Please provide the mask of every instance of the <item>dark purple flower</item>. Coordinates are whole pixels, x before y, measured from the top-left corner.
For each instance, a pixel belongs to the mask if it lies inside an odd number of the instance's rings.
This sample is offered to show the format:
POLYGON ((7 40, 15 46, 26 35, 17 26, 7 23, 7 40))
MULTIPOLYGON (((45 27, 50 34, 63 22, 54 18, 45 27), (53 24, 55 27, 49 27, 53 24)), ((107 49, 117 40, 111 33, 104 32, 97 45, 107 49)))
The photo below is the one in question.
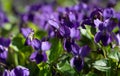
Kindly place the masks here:
POLYGON ((0 38, 0 45, 5 46, 3 47, 8 47, 9 46, 11 41, 10 40, 9 38, 0 38))
POLYGON ((31 45, 32 40, 30 38, 26 38, 26 40, 24 44, 24 45, 29 46, 31 45))
POLYGON ((70 65, 75 68, 78 72, 81 71, 84 65, 84 63, 83 59, 78 56, 73 57, 70 61, 70 65))
POLYGON ((39 50, 46 51, 50 49, 51 45, 48 41, 41 41, 35 38, 35 39, 32 40, 30 45, 36 50, 39 51, 39 50))
POLYGON ((41 48, 41 41, 35 38, 35 40, 34 38, 31 42, 30 40, 30 45, 36 50, 40 50, 41 48))
POLYGON ((37 39, 34 39, 32 40, 30 45, 35 49, 35 52, 32 53, 30 57, 30 60, 33 61, 34 61, 38 64, 43 61, 45 62, 47 60, 47 56, 45 52, 50 49, 51 45, 48 41, 41 41, 37 39))
POLYGON ((112 32, 113 29, 117 26, 118 22, 117 23, 116 18, 112 18, 110 19, 104 20, 103 22, 98 19, 94 20, 94 24, 96 25, 96 29, 97 28, 101 31, 105 31, 112 32))
POLYGON ((91 20, 92 19, 96 19, 103 20, 103 13, 102 15, 103 11, 100 9, 95 9, 95 11, 94 9, 90 15, 91 20))
POLYGON ((9 38, 0 38, 0 62, 1 62, 5 63, 7 58, 8 50, 8 46, 9 48, 10 42, 11 42, 9 38))
POLYGON ((81 47, 79 45, 75 44, 73 44, 72 47, 72 53, 76 56, 77 55, 83 58, 87 56, 90 52, 90 48, 86 45, 81 47))
POLYGON ((81 47, 78 45, 74 43, 75 44, 71 45, 72 49, 72 52, 74 56, 70 61, 71 66, 75 68, 78 72, 81 71, 82 67, 83 69, 84 63, 84 57, 85 57, 89 54, 90 50, 90 48, 86 45, 82 47, 81 47))
POLYGON ((29 76, 30 75, 29 71, 30 70, 26 68, 21 66, 17 66, 17 67, 11 70, 10 75, 13 76, 29 76))
POLYGON ((95 25, 93 21, 91 20, 93 19, 86 19, 81 22, 81 27, 84 28, 85 28, 85 25, 89 25, 95 27, 95 25))
POLYGON ((29 76, 30 75, 29 71, 30 70, 26 68, 21 66, 17 66, 17 67, 11 70, 12 71, 6 70, 4 71, 2 76, 29 76))
POLYGON ((97 43, 101 41, 104 46, 107 46, 111 41, 111 37, 109 33, 101 32, 97 32, 99 33, 96 33, 94 41, 97 43))
POLYGON ((72 45, 71 44, 71 48, 73 55, 80 55, 80 46, 75 43, 72 45))
POLYGON ((104 46, 107 46, 111 41, 112 43, 113 38, 112 40, 112 31, 116 26, 117 28, 118 21, 117 23, 116 18, 111 18, 103 21, 101 21, 98 19, 94 20, 94 24, 97 26, 95 27, 99 29, 99 30, 96 34, 94 40, 96 43, 100 42, 101 41, 104 46))
POLYGON ((115 12, 113 8, 106 8, 105 10, 104 8, 103 15, 105 19, 107 19, 111 18, 115 16, 115 12))
POLYGON ((90 48, 86 45, 84 46, 82 46, 80 50, 80 53, 81 57, 86 57, 90 52, 90 48))
POLYGON ((37 38, 33 38, 31 36, 33 36, 34 33, 32 33, 31 29, 27 29, 28 30, 28 32, 25 31, 25 29, 22 30, 24 35, 27 37, 26 42, 29 46, 32 46, 34 50, 36 51, 31 54, 30 59, 31 61, 35 61, 38 65, 40 62, 44 61, 44 62, 47 60, 47 55, 46 55, 45 51, 49 50, 51 46, 51 44, 49 42, 44 40, 44 41, 40 41, 40 40, 38 40, 37 38), (31 33, 33 34, 31 35, 31 33), (30 32, 28 33, 28 32, 30 32))
POLYGON ((66 52, 71 52, 72 51, 72 47, 71 47, 74 42, 74 41, 68 39, 64 39, 64 50, 68 51, 66 52))
POLYGON ((30 70, 26 68, 21 66, 17 66, 17 67, 11 70, 12 71, 8 70, 5 69, 2 76, 29 76, 30 75, 29 71, 30 70))
POLYGON ((59 32, 61 36, 66 38, 69 37, 70 37, 70 31, 69 27, 65 26, 61 26, 58 31, 59 31, 59 32))
POLYGON ((34 61, 38 64, 43 61, 46 62, 47 60, 47 56, 45 52, 40 51, 36 51, 32 53, 30 57, 30 60, 33 61, 34 61))

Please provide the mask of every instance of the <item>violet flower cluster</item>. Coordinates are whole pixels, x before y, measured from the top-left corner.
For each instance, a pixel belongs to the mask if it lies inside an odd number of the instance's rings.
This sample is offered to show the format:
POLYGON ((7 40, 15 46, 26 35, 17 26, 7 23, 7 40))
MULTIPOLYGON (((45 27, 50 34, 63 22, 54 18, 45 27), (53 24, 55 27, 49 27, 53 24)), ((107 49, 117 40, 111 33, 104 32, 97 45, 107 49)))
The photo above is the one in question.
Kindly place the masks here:
MULTIPOLYGON (((99 50, 98 49, 102 50, 106 58, 108 56, 106 56, 104 51, 107 46, 110 46, 111 49, 120 45, 120 12, 116 11, 114 8, 116 1, 109 1, 106 7, 96 6, 98 4, 92 4, 88 1, 86 0, 82 0, 82 1, 75 5, 67 7, 57 6, 50 4, 37 4, 26 7, 26 12, 21 14, 20 17, 20 36, 22 33, 23 39, 25 39, 23 47, 27 47, 28 46, 32 48, 32 52, 29 56, 28 60, 26 61, 24 65, 35 63, 37 65, 46 63, 46 64, 55 68, 57 67, 57 62, 59 62, 59 56, 55 63, 54 61, 49 62, 49 59, 48 52, 52 53, 51 52, 52 46, 57 47, 57 45, 53 45, 52 41, 51 40, 55 38, 60 41, 61 45, 63 46, 58 49, 62 48, 63 54, 70 55, 69 57, 68 55, 68 62, 71 67, 74 68, 77 73, 79 73, 83 68, 84 70, 86 60, 85 60, 91 53, 94 49, 91 47, 94 43, 95 49, 95 50, 99 50), (90 28, 90 33, 92 34, 91 39, 92 44, 87 44, 90 42, 86 42, 85 44, 82 44, 82 38, 84 41, 83 32, 80 31, 83 29, 88 31, 86 27, 89 27, 93 29, 94 33, 92 33, 90 28), (47 36, 40 38, 35 37, 36 33, 36 32, 33 28, 29 27, 29 23, 33 23, 35 25, 34 26, 38 27, 39 31, 45 31, 47 34, 47 36)), ((1 37, 0 40, 0 63, 4 64, 5 66, 4 70, 2 74, 4 76, 29 76, 30 74, 29 70, 27 67, 23 67, 22 65, 13 66, 9 68, 6 66, 9 66, 8 59, 8 55, 11 42, 13 44, 12 40, 8 38, 5 38, 1 37)), ((8 20, 2 11, 1 13, 0 11, 0 26, 3 26, 4 23, 8 22, 8 20)), ((89 34, 88 32, 86 35, 89 34)), ((42 34, 42 33, 43 32, 39 33, 42 34)))
MULTIPOLYGON (((77 42, 78 41, 81 39, 80 28, 81 26, 84 30, 85 28, 85 26, 90 26, 93 28, 98 29, 95 31, 97 31, 94 38, 94 42, 97 44, 98 42, 104 46, 110 45, 109 44, 114 41, 119 41, 119 40, 116 34, 112 32, 114 28, 119 27, 118 21, 120 21, 119 18, 120 20, 119 16, 116 15, 120 14, 113 9, 114 5, 114 2, 113 4, 110 2, 107 7, 108 8, 103 8, 92 6, 88 6, 90 5, 85 2, 84 1, 76 5, 69 7, 56 7, 54 10, 54 6, 50 5, 43 5, 37 4, 39 5, 34 5, 27 7, 27 11, 26 13, 22 15, 21 19, 23 24, 28 22, 32 22, 38 26, 41 30, 45 30, 48 34, 48 38, 50 39, 51 38, 58 37, 56 38, 62 39, 64 50, 68 52, 68 53, 72 53, 73 57, 70 61, 71 66, 76 68, 77 71, 80 71, 83 67, 84 63, 84 59, 90 51, 90 47, 87 44, 83 46, 79 46, 77 42), (111 4, 112 6, 110 6, 110 4, 111 4)), ((36 63, 40 63, 42 61, 46 61, 47 59, 47 55, 46 57, 45 51, 50 49, 50 43, 46 41, 41 41, 37 39, 33 38, 33 33, 32 29, 28 28, 24 29, 23 27, 22 29, 22 33, 26 39, 26 44, 32 46, 36 51, 30 56, 30 60, 32 61, 36 61, 36 63), (39 51, 36 50, 41 50, 39 51), (43 46, 45 47, 42 47, 43 46)))

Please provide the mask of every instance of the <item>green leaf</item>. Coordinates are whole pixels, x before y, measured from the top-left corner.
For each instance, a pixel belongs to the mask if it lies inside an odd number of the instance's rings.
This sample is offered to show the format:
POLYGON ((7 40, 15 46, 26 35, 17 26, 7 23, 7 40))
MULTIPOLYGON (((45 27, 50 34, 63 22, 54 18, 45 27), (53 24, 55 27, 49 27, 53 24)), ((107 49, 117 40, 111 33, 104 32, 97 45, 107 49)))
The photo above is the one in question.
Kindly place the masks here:
POLYGON ((31 63, 33 62, 29 63, 25 66, 29 69, 30 73, 30 76, 41 76, 43 75, 40 75, 40 71, 37 65, 35 64, 37 63, 31 63))
POLYGON ((100 59, 102 60, 95 61, 95 63, 93 63, 93 67, 100 71, 104 71, 105 73, 107 71, 112 67, 108 66, 108 60, 104 59, 100 59))
MULTIPOLYGON (((87 33, 89 38, 92 39, 90 38, 94 38, 94 36, 91 31, 92 31, 94 30, 90 30, 94 28, 90 27, 92 26, 86 25, 85 24, 86 32, 87 33)), ((94 32, 95 32, 96 31, 94 31, 94 32)))
POLYGON ((112 51, 109 55, 108 57, 110 58, 115 62, 119 62, 118 52, 116 51, 112 51))
POLYGON ((58 67, 60 71, 61 71, 64 76, 78 76, 78 75, 74 69, 75 68, 72 68, 68 62, 67 60, 64 65, 65 66, 59 67, 59 64, 58 67))
POLYGON ((46 36, 47 36, 47 33, 46 32, 42 30, 39 30, 35 32, 34 37, 40 39, 41 39, 46 36))
POLYGON ((57 0, 57 3, 60 5, 65 6, 69 6, 74 5, 79 1, 75 0, 57 0))
POLYGON ((41 62, 41 63, 37 65, 40 70, 40 76, 49 76, 47 75, 51 76, 52 74, 51 75, 50 70, 47 64, 43 62, 41 62))
POLYGON ((2 8, 5 12, 10 13, 11 13, 12 9, 13 0, 2 0, 0 1, 2 5, 2 8))
POLYGON ((31 22, 28 22, 28 27, 32 28, 35 32, 39 30, 40 28, 38 26, 31 22))
POLYGON ((98 75, 90 71, 86 76, 98 76, 98 75))
POLYGON ((18 56, 17 52, 15 52, 11 47, 8 52, 7 62, 9 66, 14 67, 18 65, 19 64, 18 61, 18 56))
POLYGON ((21 35, 19 35, 15 37, 12 39, 12 43, 11 46, 12 48, 14 48, 15 51, 17 51, 21 49, 24 47, 24 42, 25 42, 25 39, 21 35), (16 50, 15 49, 16 49, 16 50))
POLYGON ((120 56, 119 47, 115 47, 115 48, 111 50, 110 54, 107 56, 115 62, 119 62, 120 58, 120 56))
POLYGON ((52 39, 51 40, 52 45, 51 48, 49 58, 49 59, 51 62, 54 61, 58 60, 59 56, 62 54, 63 50, 62 44, 60 40, 56 38, 52 39))
POLYGON ((9 23, 5 23, 3 27, 5 30, 10 30, 12 27, 13 26, 9 23))

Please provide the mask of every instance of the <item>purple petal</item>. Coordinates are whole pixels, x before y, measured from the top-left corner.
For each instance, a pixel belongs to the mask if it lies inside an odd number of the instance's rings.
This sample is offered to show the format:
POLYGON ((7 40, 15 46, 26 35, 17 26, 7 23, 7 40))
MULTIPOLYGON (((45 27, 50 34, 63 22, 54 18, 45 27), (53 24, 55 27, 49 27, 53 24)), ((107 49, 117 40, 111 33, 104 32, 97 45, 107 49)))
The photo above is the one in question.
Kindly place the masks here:
POLYGON ((72 46, 70 46, 74 43, 72 41, 65 39, 64 42, 64 50, 68 51, 66 52, 71 52, 72 50, 72 46))
POLYGON ((99 24, 99 27, 98 27, 100 31, 102 31, 106 29, 106 27, 104 23, 99 24))
POLYGON ((95 36, 94 40, 97 44, 99 42, 102 36, 102 32, 99 32, 95 34, 95 36))
POLYGON ((47 58, 47 56, 45 52, 43 52, 41 53, 40 51, 36 51, 32 53, 30 57, 30 60, 33 61, 34 61, 38 64, 43 61, 46 62, 47 58))
POLYGON ((4 12, 0 10, 0 25, 1 27, 4 23, 9 22, 4 12))
POLYGON ((102 42, 104 46, 107 46, 111 41, 110 35, 107 33, 103 35, 101 39, 102 42))
POLYGON ((7 56, 8 54, 8 50, 6 49, 4 49, 6 48, 0 45, 0 62, 5 63, 6 63, 7 56))
POLYGON ((59 23, 55 21, 50 19, 48 22, 49 24, 57 29, 59 28, 59 23))
POLYGON ((26 38, 25 45, 27 46, 31 46, 31 44, 32 40, 28 38, 26 38))
POLYGON ((50 49, 51 48, 51 44, 47 41, 45 41, 41 43, 41 49, 42 51, 46 51, 50 49))
POLYGON ((31 46, 36 50, 41 50, 41 44, 40 40, 36 39, 33 39, 31 42, 31 46))
POLYGON ((82 59, 79 57, 76 56, 74 57, 70 60, 70 65, 75 68, 78 72, 81 71, 84 65, 84 63, 83 59, 82 59))
POLYGON ((99 25, 103 22, 98 19, 97 19, 93 21, 95 22, 94 23, 98 29, 99 25))
POLYGON ((71 28, 70 31, 70 36, 72 39, 76 39, 79 40, 80 38, 80 30, 73 28, 71 28))
POLYGON ((83 57, 87 56, 90 52, 90 49, 87 45, 82 47, 81 48, 79 52, 79 54, 83 57))
POLYGON ((74 43, 72 46, 72 53, 75 55, 79 55, 79 51, 80 49, 79 45, 78 45, 74 43))
POLYGON ((93 10, 90 16, 90 18, 95 19, 97 19, 102 20, 103 18, 102 14, 102 10, 97 8, 96 10, 95 8, 94 12, 93 10))
POLYGON ((75 14, 71 12, 70 11, 69 16, 70 21, 75 21, 76 19, 75 14))
POLYGON ((95 25, 92 21, 91 19, 86 19, 84 20, 83 20, 81 24, 82 28, 85 28, 85 25, 89 25, 95 27, 95 25))
POLYGON ((61 26, 59 29, 59 31, 61 35, 61 36, 66 37, 70 37, 70 29, 69 28, 65 26, 61 26))
POLYGON ((112 8, 106 8, 103 13, 104 18, 107 19, 113 17, 114 17, 115 13, 114 9, 112 8))
POLYGON ((10 71, 5 69, 2 76, 10 76, 10 71))
POLYGON ((5 52, 1 52, 0 55, 0 62, 1 62, 5 63, 8 55, 8 51, 3 51, 5 52))
POLYGON ((21 28, 21 30, 20 30, 24 37, 26 38, 33 34, 34 33, 32 29, 30 28, 21 28))
POLYGON ((0 45, 1 45, 5 47, 9 47, 11 40, 8 38, 0 38, 0 45))
POLYGON ((95 36, 94 42, 95 41, 97 44, 101 39, 102 44, 105 46, 107 46, 111 41, 111 37, 109 33, 105 32, 98 32, 95 36))
POLYGON ((17 67, 12 70, 11 69, 10 76, 29 76, 30 75, 29 71, 30 70, 26 68, 21 66, 17 66, 17 67))

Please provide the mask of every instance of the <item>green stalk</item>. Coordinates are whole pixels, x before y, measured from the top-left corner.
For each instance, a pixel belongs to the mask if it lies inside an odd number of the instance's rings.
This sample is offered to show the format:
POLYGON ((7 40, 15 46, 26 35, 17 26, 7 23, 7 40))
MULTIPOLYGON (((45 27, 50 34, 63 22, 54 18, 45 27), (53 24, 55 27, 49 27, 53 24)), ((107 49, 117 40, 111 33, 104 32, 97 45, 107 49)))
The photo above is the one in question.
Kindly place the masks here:
MULTIPOLYGON (((101 48, 103 49, 104 56, 107 60, 107 51, 105 47, 101 48)), ((106 71, 106 76, 111 76, 110 72, 111 74, 111 69, 110 69, 106 71)), ((108 61, 108 66, 111 66, 109 59, 108 61)))
MULTIPOLYGON (((106 71, 106 76, 111 76, 110 72, 111 74, 111 69, 107 70, 109 71, 106 71)), ((110 62, 108 60, 108 66, 110 66, 110 62)))

